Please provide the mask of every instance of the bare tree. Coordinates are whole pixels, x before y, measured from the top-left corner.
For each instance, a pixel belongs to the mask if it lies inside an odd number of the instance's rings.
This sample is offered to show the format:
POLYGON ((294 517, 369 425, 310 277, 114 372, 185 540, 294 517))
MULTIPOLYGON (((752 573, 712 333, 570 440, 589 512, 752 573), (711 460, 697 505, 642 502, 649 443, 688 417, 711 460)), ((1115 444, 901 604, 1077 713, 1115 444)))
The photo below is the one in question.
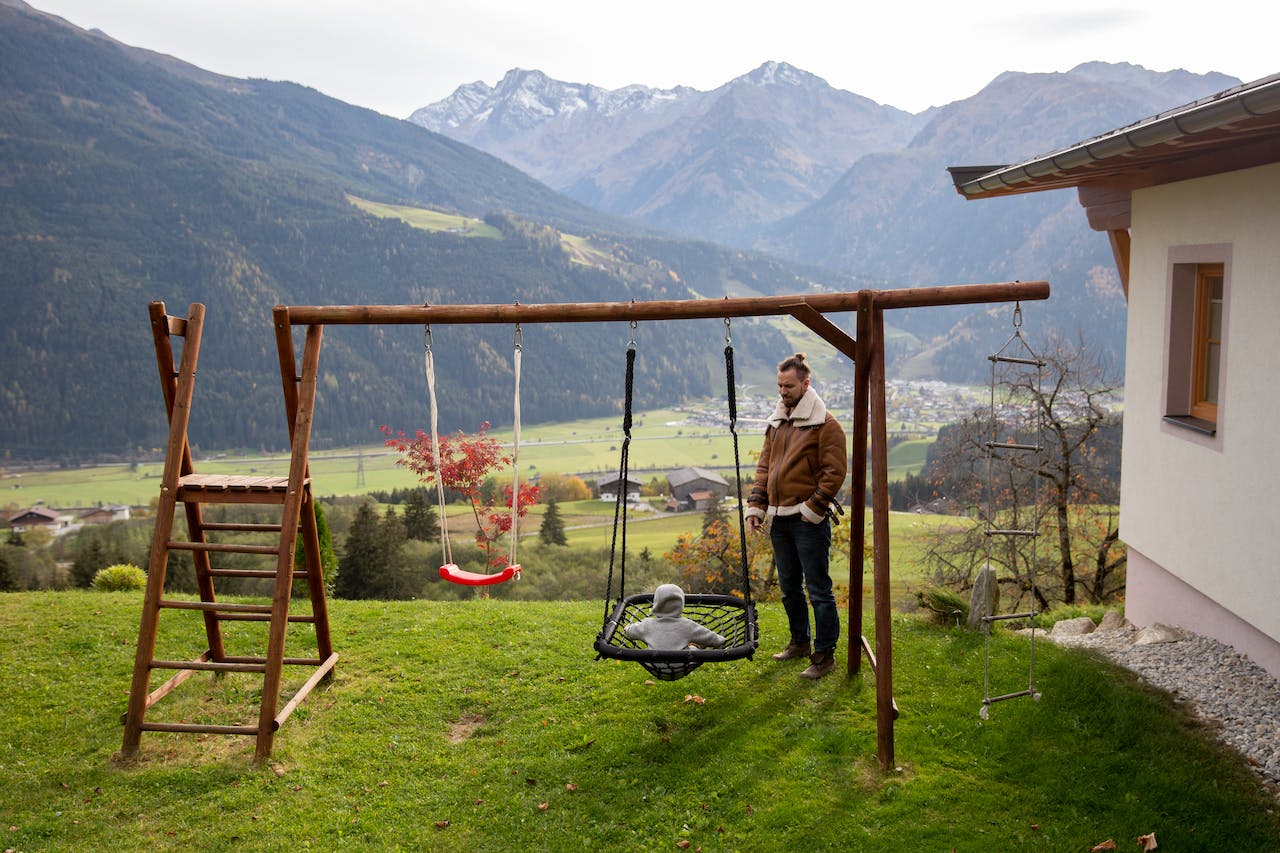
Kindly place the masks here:
POLYGON ((1104 602, 1123 590, 1124 549, 1118 540, 1118 518, 1113 506, 1118 502, 1120 417, 1110 408, 1118 385, 1110 368, 1080 343, 1053 340, 1041 356, 1044 368, 1009 371, 993 396, 992 412, 981 411, 942 431, 928 464, 927 475, 963 514, 971 515, 977 522, 965 531, 941 533, 925 557, 938 583, 968 589, 983 563, 992 563, 1015 606, 1030 594, 1042 608, 1053 602, 1075 603, 1081 591, 1091 603, 1104 602), (1039 531, 1039 539, 1051 537, 1055 546, 1041 554, 1032 537, 986 535, 987 528, 1039 531), (1039 452, 1020 454, 1002 452, 1001 444, 1039 446, 1039 452), (989 444, 996 462, 987 462, 989 444))

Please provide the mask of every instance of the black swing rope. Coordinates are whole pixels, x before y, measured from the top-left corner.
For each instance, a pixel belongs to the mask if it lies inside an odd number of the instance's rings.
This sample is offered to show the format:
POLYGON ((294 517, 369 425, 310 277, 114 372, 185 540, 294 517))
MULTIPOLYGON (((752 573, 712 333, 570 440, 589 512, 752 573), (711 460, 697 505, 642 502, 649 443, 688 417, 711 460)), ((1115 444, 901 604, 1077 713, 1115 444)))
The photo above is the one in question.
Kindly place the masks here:
POLYGON ((626 627, 649 616, 653 602, 653 593, 625 594, 627 492, 636 350, 634 335, 636 323, 632 320, 632 339, 627 348, 622 445, 604 612, 604 624, 594 644, 599 657, 635 661, 660 680, 672 681, 684 677, 703 663, 729 661, 752 657, 758 646, 756 609, 752 600, 742 495, 742 483, 737 428, 737 411, 732 348, 727 318, 725 357, 730 431, 733 437, 735 468, 737 481, 741 571, 743 596, 693 593, 685 596, 684 615, 727 638, 722 648, 666 650, 651 649, 625 635, 626 627), (615 562, 620 570, 619 595, 615 604, 611 595, 615 562))

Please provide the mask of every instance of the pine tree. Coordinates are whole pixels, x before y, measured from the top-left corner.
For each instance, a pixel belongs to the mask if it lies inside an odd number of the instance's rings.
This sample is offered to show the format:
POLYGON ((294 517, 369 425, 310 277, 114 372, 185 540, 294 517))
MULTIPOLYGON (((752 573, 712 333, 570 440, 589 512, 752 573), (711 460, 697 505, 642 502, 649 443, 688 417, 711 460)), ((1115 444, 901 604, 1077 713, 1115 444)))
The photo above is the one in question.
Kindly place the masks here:
POLYGON ((405 499, 403 521, 407 538, 422 541, 432 541, 440 537, 440 530, 436 509, 427 499, 427 491, 422 487, 410 491, 405 499))
POLYGON ((109 564, 105 556, 102 545, 97 536, 90 534, 87 543, 82 546, 73 563, 71 571, 71 582, 75 587, 84 588, 90 587, 97 571, 109 564))
POLYGON ((405 526, 396 513, 394 507, 388 506, 378 530, 379 535, 378 548, 380 556, 380 571, 371 584, 371 597, 382 599, 402 599, 410 597, 412 593, 401 549, 406 539, 405 526))
POLYGON ((560 515, 557 500, 551 499, 548 504, 539 531, 539 537, 543 543, 564 546, 568 545, 563 519, 560 515))
POLYGON ((378 573, 382 556, 380 545, 380 524, 371 502, 365 501, 357 510, 349 529, 345 545, 345 551, 338 564, 338 574, 333 585, 335 597, 352 599, 372 597, 368 589, 370 578, 378 573))
POLYGON ((9 556, 7 547, 0 544, 0 591, 14 591, 17 587, 14 568, 9 556))

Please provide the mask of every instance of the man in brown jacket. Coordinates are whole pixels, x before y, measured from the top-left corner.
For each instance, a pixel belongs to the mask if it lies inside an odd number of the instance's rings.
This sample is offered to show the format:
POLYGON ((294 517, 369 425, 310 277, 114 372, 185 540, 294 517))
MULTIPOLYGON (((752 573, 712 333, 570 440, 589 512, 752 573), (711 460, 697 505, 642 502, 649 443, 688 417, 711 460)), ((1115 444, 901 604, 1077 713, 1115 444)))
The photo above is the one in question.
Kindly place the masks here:
POLYGON ((800 675, 818 680, 834 668, 834 651, 840 635, 840 622, 829 570, 831 524, 828 516, 846 476, 848 455, 844 430, 810 385, 810 370, 803 353, 797 353, 778 364, 779 403, 770 417, 745 515, 750 529, 755 533, 770 519, 769 532, 775 555, 779 583, 791 637, 786 648, 772 657, 778 661, 809 657, 810 664, 800 675), (811 604, 815 629, 811 642, 809 612, 811 604))

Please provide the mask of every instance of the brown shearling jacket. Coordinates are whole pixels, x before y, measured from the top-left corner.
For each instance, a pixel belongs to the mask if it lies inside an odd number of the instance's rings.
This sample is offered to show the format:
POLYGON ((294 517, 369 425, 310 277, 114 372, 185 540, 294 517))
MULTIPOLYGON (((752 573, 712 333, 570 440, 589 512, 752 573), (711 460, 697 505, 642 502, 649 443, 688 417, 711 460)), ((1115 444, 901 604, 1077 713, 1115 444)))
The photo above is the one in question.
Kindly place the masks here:
POLYGON ((847 474, 848 456, 844 430, 813 389, 809 388, 793 410, 788 414, 780 401, 769 421, 745 515, 763 518, 775 515, 801 514, 806 521, 817 524, 826 517, 829 505, 835 500, 847 474))

